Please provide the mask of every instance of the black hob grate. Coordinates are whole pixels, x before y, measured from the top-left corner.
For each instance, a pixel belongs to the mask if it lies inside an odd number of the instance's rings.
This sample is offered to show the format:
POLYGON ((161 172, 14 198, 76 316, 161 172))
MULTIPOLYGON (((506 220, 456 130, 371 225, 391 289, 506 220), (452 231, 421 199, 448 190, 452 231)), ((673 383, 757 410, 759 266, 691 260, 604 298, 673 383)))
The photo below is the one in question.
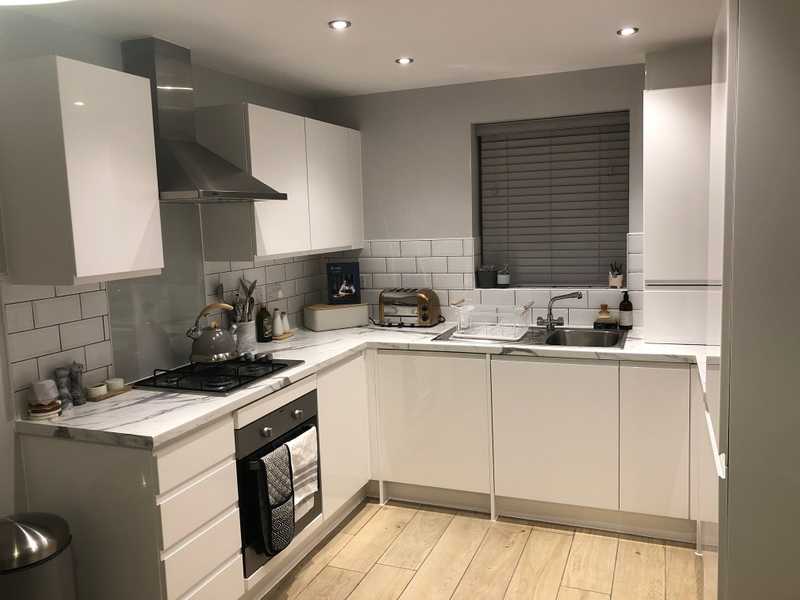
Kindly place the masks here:
POLYGON ((226 393, 234 391, 258 380, 271 377, 287 369, 303 364, 303 360, 280 360, 264 359, 250 361, 241 358, 216 364, 195 363, 169 370, 154 369, 153 376, 138 381, 134 384, 134 388, 144 388, 167 389, 181 391, 211 393, 226 393))

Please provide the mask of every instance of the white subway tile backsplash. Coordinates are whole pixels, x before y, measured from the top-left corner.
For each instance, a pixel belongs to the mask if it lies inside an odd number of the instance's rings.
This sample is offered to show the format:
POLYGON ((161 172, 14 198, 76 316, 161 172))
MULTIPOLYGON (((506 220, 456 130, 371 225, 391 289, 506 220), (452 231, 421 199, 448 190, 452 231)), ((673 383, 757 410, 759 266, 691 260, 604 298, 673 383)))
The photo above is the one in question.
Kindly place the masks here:
POLYGON ((220 274, 215 274, 205 275, 205 292, 207 296, 211 296, 216 295, 218 287, 220 283, 220 274))
POLYGON ((644 290, 644 282, 643 273, 629 273, 627 277, 627 282, 626 286, 629 290, 636 291, 640 291, 644 290))
POLYGON ((314 304, 322 302, 322 292, 319 290, 307 293, 303 295, 305 305, 314 304))
MULTIPOLYGON (((257 282, 257 285, 263 285, 267 283, 266 278, 266 270, 265 266, 260 266, 243 271, 242 277, 249 282, 257 282)), ((302 266, 297 264, 292 265, 286 265, 286 269, 292 266, 301 272, 298 277, 302 275, 302 266)))
POLYGON ((6 329, 7 333, 14 333, 34 328, 32 305, 30 302, 24 302, 22 303, 9 304, 5 306, 6 316, 6 329))
POLYGON ((55 295, 55 290, 54 286, 27 285, 23 285, 3 284, 3 299, 4 303, 11 303, 28 301, 54 297, 55 295))
POLYGON ((464 254, 463 240, 460 238, 448 239, 431 240, 432 256, 443 256, 447 257, 452 256, 460 256, 464 254))
POLYGON ((401 243, 397 240, 372 240, 370 243, 370 255, 373 257, 401 257, 401 243))
POLYGON ((40 329, 31 330, 19 333, 9 334, 7 337, 9 362, 16 362, 59 351, 61 349, 58 326, 53 326, 40 329))
POLYGON ((362 290, 362 302, 372 305, 378 304, 381 290, 375 289, 368 289, 366 290, 362 290))
POLYGON ((105 338, 106 340, 110 340, 111 338, 111 333, 110 320, 108 315, 104 315, 106 316, 103 316, 103 322, 105 338))
POLYGON ((304 305, 304 295, 296 295, 288 298, 287 305, 287 312, 290 314, 295 313, 301 311, 304 305))
POLYGON ((401 256, 412 256, 416 257, 423 256, 431 256, 431 240, 403 240, 401 243, 401 256))
POLYGON ((463 257, 448 257, 447 262, 447 271, 454 273, 470 273, 475 272, 474 257, 470 256, 465 256, 463 257))
POLYGON ((77 320, 81 319, 81 310, 80 299, 78 295, 67 296, 35 301, 33 304, 34 323, 36 327, 44 327, 77 320))
POLYGON ((532 302, 534 303, 534 307, 539 308, 544 307, 546 308, 550 298, 550 289, 515 289, 515 305, 522 306, 532 302))
POLYGON ((569 326, 584 327, 592 326, 597 317, 598 317, 599 311, 592 308, 587 309, 573 308, 569 309, 569 326))
MULTIPOLYGON (((303 276, 303 262, 294 262, 289 264, 285 265, 285 273, 286 279, 296 279, 303 276)), ((263 274, 260 281, 264 282, 263 274)))
POLYGON ((480 291, 473 289, 466 289, 464 290, 449 290, 449 301, 451 305, 458 303, 463 301, 464 304, 473 305, 480 304, 480 291))
POLYGON ((387 272, 387 259, 385 258, 367 257, 359 259, 360 271, 366 273, 383 273, 387 272))
POLYGON ((645 293, 642 291, 629 291, 629 299, 633 305, 634 309, 638 309, 643 310, 645 302, 645 293))
POLYGON ((86 387, 102 384, 105 380, 109 378, 109 374, 108 367, 103 367, 85 372, 83 376, 83 385, 86 387))
POLYGON ((607 304, 610 309, 617 309, 618 308, 623 296, 621 291, 613 290, 588 290, 588 307, 592 309, 599 309, 601 304, 607 304))
POLYGON ((420 257, 416 259, 416 271, 420 273, 443 273, 448 272, 448 258, 444 257, 420 257))
POLYGON ((89 345, 85 347, 86 359, 86 368, 89 370, 110 365, 113 362, 111 341, 104 341, 99 343, 89 345))
POLYGON ((10 371, 14 391, 29 387, 31 383, 39 380, 37 359, 31 359, 11 364, 10 371))
POLYGON ((401 283, 403 287, 422 288, 426 287, 428 288, 432 287, 432 276, 428 273, 423 274, 415 273, 403 273, 401 279, 401 283))
POLYGON ((373 285, 373 280, 374 274, 365 274, 361 273, 360 276, 360 282, 361 288, 367 288, 378 287, 375 285, 373 285))
POLYGON ((463 254, 467 256, 473 256, 479 254, 477 246, 477 240, 474 238, 463 238, 463 254))
POLYGON ((268 284, 277 282, 282 281, 286 279, 285 270, 285 265, 271 265, 266 267, 266 283, 268 284))
POLYGON ((483 289, 480 291, 481 295, 481 303, 488 305, 515 305, 515 292, 511 289, 483 289))
POLYGON ((240 279, 243 273, 242 271, 231 271, 220 274, 220 281, 225 292, 229 291, 234 292, 240 289, 240 279))
POLYGON ((85 284, 69 286, 56 286, 56 296, 62 296, 71 295, 86 292, 97 291, 101 289, 100 283, 95 283, 93 284, 85 284))
POLYGON ((392 273, 414 273, 417 269, 417 263, 415 258, 405 257, 407 258, 386 258, 386 271, 392 273))
POLYGON ((628 255, 628 273, 638 273, 643 272, 643 254, 632 254, 634 253, 628 255))
POLYGON ((444 307, 445 306, 449 305, 449 290, 433 289, 437 296, 439 300, 440 306, 444 307))
POLYGON ((94 292, 84 293, 80 294, 81 310, 81 314, 84 319, 109 314, 108 299, 107 292, 104 290, 94 292))
POLYGON ((61 347, 65 349, 69 349, 87 345, 104 340, 105 336, 102 318, 93 318, 59 325, 61 340, 61 347))
POLYGON ((54 379, 54 372, 57 368, 70 366, 74 362, 85 365, 86 364, 84 347, 80 347, 73 349, 44 356, 38 358, 38 366, 39 374, 41 379, 54 379))
POLYGON ((305 276, 318 275, 321 271, 321 263, 319 259, 310 259, 302 262, 303 268, 303 275, 305 276))
POLYGON ((379 289, 388 288, 396 288, 401 286, 401 274, 377 274, 377 273, 372 276, 373 285, 368 287, 381 288, 379 289))
MULTIPOLYGON (((561 308, 553 308, 553 317, 557 319, 563 317, 565 325, 572 325, 568 317, 573 310, 561 308)), ((532 325, 537 325, 538 318, 546 319, 547 315, 547 307, 543 308, 534 308, 531 312, 531 321, 532 325)))
POLYGON ((254 261, 230 261, 230 270, 234 271, 239 270, 244 270, 249 269, 254 267, 254 261))
POLYGON ((474 271, 469 273, 464 273, 464 287, 468 289, 475 289, 475 275, 474 271))
POLYGON ((643 254, 643 241, 644 233, 627 233, 627 244, 628 246, 627 251, 629 254, 633 253, 638 254, 643 254))
POLYGON ((432 277, 432 283, 435 289, 460 289, 465 287, 464 282, 463 275, 458 273, 434 273, 432 277))

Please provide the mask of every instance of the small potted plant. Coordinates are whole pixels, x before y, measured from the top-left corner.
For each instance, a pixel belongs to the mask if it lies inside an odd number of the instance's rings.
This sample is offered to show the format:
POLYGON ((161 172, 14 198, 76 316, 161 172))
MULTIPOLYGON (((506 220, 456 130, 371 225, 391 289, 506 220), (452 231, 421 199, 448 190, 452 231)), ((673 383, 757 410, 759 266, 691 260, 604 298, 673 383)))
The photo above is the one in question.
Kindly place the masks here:
POLYGON ((623 286, 624 276, 623 271, 624 265, 621 263, 611 262, 609 269, 609 287, 614 288, 621 289, 623 286))
POLYGON ((508 288, 511 283, 511 275, 509 270, 508 265, 505 265, 499 269, 497 273, 497 286, 501 288, 508 288))

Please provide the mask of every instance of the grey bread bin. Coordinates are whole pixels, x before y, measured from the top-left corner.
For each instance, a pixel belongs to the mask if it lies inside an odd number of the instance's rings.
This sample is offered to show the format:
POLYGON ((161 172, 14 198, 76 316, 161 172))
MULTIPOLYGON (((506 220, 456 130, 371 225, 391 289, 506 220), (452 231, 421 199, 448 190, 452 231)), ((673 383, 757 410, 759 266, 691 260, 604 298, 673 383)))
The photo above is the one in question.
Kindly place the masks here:
POLYGON ((55 515, 44 513, 21 513, 0 518, 0 589, 3 600, 72 600, 76 598, 70 531, 67 522, 55 515))

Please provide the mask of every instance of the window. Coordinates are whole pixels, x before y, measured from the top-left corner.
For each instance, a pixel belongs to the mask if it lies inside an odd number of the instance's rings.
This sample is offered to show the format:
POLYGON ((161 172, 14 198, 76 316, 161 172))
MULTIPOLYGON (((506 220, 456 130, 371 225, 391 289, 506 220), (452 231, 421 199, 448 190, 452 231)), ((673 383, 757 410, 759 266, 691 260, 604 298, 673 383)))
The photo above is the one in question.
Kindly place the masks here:
POLYGON ((608 286, 609 262, 626 262, 626 239, 629 209, 629 112, 618 112, 477 125, 480 186, 480 210, 483 263, 509 267, 513 285, 553 286, 608 286))

